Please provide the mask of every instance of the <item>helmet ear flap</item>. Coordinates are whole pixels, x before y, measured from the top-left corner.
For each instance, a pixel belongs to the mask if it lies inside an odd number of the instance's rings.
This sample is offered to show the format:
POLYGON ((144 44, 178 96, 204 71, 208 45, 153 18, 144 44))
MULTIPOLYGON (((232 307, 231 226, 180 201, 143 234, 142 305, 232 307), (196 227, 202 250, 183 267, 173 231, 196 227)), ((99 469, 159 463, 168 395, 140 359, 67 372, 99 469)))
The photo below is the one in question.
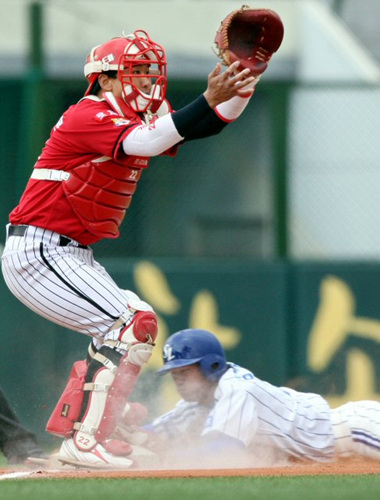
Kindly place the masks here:
POLYGON ((209 380, 218 380, 225 371, 227 366, 225 358, 217 354, 208 354, 204 355, 200 361, 200 366, 202 374, 209 380))

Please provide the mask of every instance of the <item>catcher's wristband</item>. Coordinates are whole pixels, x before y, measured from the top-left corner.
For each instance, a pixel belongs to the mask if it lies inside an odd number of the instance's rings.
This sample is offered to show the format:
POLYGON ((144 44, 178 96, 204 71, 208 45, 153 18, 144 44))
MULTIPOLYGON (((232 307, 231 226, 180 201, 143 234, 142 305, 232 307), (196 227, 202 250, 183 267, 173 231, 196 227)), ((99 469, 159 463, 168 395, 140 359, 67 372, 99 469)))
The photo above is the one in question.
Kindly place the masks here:
MULTIPOLYGON (((247 97, 239 96, 235 96, 228 100, 220 104, 215 107, 215 112, 220 119, 228 123, 235 121, 242 113, 248 104, 249 101, 252 96, 247 97)), ((244 89, 253 91, 256 85, 260 79, 260 75, 254 79, 255 80, 244 88, 244 89)))
POLYGON ((248 104, 250 98, 244 98, 236 96, 227 101, 222 103, 216 106, 215 112, 220 119, 228 123, 236 120, 242 113, 248 104))
POLYGON ((185 138, 199 122, 209 115, 214 114, 214 110, 210 107, 203 94, 196 99, 192 102, 179 110, 171 114, 172 119, 177 130, 180 135, 185 138))

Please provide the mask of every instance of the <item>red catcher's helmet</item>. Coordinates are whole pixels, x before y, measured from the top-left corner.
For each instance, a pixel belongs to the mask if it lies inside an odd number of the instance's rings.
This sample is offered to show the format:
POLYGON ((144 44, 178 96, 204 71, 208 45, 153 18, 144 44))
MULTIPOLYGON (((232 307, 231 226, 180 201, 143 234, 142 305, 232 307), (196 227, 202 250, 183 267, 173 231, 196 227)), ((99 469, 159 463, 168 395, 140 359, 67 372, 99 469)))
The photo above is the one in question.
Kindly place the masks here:
POLYGON ((167 65, 165 52, 162 46, 150 39, 149 35, 144 30, 136 30, 133 34, 121 37, 114 38, 104 44, 94 47, 88 56, 84 69, 85 75, 90 84, 84 95, 89 95, 97 80, 99 74, 108 71, 117 71, 119 79, 123 87, 123 100, 137 112, 145 112, 149 110, 154 114, 165 99, 167 84, 166 69, 167 65), (147 78, 151 78, 152 82, 151 94, 147 94, 138 89, 134 83, 137 78, 147 78), (149 65, 149 72, 142 74, 133 74, 133 67, 149 65))

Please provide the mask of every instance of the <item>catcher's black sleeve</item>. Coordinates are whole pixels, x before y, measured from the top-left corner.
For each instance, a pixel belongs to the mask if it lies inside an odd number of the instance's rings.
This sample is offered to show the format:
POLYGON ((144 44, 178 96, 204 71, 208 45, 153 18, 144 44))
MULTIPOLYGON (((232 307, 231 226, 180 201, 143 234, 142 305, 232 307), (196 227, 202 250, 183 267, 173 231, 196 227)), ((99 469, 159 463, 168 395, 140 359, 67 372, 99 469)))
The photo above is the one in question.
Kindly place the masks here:
POLYGON ((215 114, 213 109, 209 105, 205 98, 203 94, 189 104, 179 110, 172 113, 171 116, 175 126, 179 134, 186 139, 188 134, 204 119, 209 116, 215 114))
POLYGON ((185 138, 184 142, 216 135, 221 132, 228 123, 220 119, 215 112, 213 114, 209 115, 202 120, 189 132, 185 138))
POLYGON ((177 111, 173 112, 171 116, 179 134, 185 139, 181 142, 185 142, 196 139, 203 138, 218 134, 228 123, 220 119, 213 109, 208 104, 203 94, 189 104, 177 111))

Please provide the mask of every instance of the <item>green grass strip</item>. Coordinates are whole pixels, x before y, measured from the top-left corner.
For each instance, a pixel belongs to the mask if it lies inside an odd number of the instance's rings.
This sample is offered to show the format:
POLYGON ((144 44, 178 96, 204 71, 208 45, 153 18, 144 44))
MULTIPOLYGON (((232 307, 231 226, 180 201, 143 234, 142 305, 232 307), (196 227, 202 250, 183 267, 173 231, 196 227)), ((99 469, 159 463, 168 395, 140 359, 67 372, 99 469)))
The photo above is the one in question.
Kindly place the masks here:
POLYGON ((351 500, 380 500, 380 477, 376 475, 356 475, 354 476, 312 476, 244 477, 180 478, 160 479, 152 478, 131 478, 41 479, 13 479, 0 481, 0 500, 40 500, 44 497, 48 500, 94 500, 98 499, 111 500, 204 500, 246 500, 334 500, 338 499, 351 500))

